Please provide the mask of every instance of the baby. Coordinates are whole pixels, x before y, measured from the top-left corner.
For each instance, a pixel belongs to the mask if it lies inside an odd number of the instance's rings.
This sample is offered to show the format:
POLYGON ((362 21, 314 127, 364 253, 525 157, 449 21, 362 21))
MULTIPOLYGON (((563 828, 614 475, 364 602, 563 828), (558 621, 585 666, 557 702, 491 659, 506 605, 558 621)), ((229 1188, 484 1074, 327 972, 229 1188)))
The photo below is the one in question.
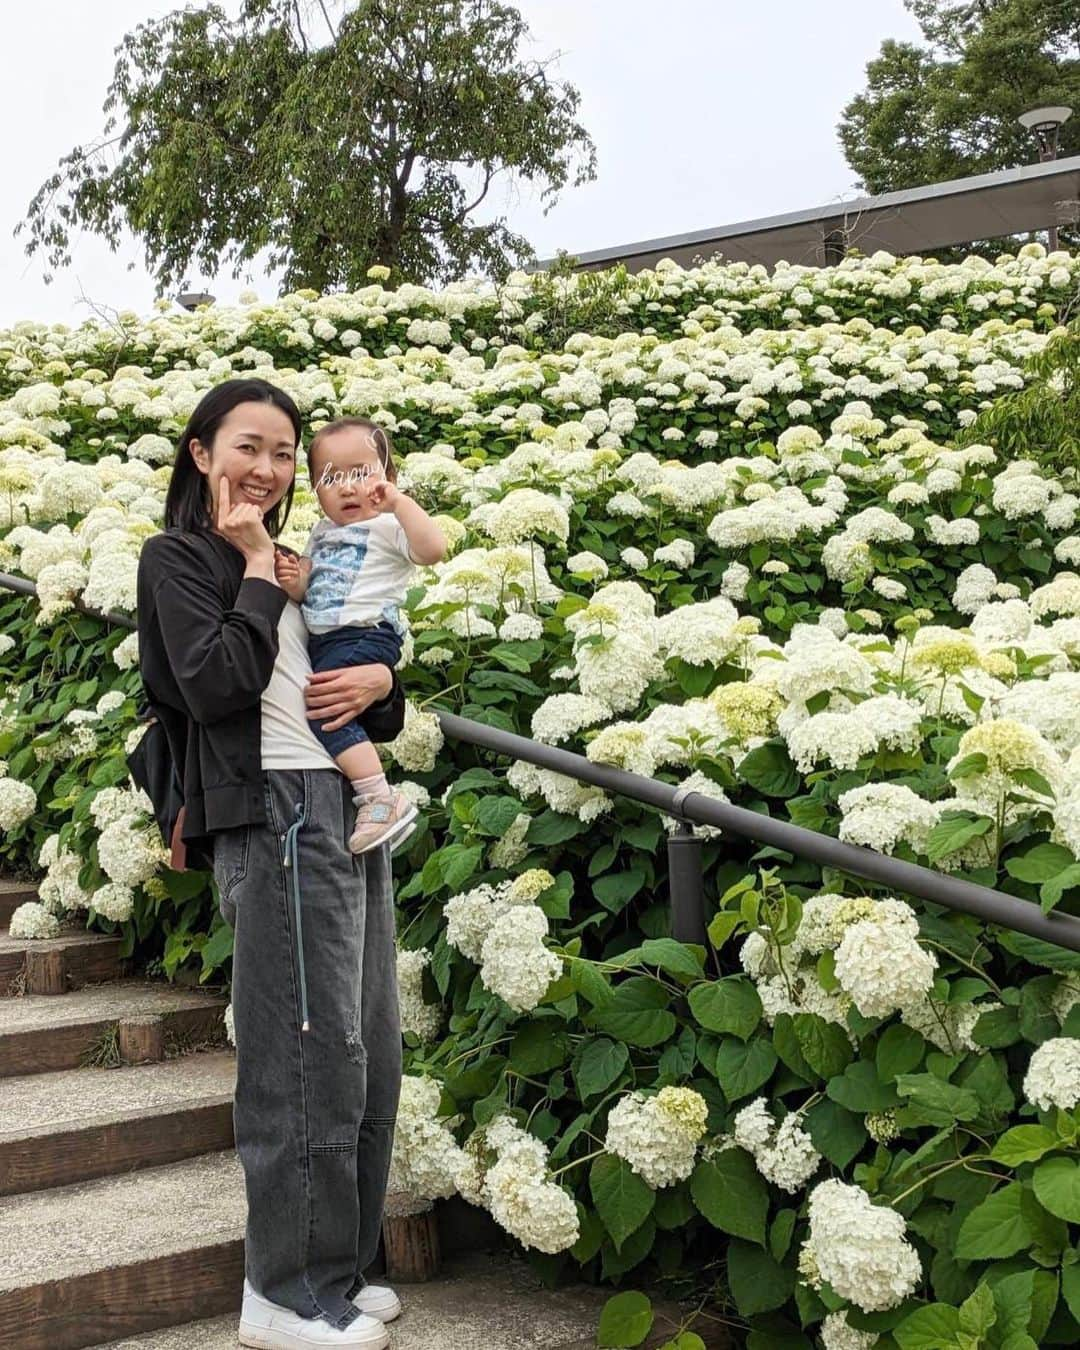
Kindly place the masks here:
MULTIPOLYGON (((417 565, 432 565, 446 556, 446 536, 419 504, 397 488, 392 449, 387 433, 367 418, 349 417, 327 424, 316 433, 308 447, 309 474, 325 515, 313 528, 301 557, 279 551, 275 555, 275 576, 288 595, 300 604, 309 634, 309 651, 313 671, 380 662, 393 669, 400 657, 405 629, 398 614, 417 565)), ((357 719, 328 732, 315 720, 311 728, 351 782, 358 811, 348 847, 357 855, 390 840, 399 845, 415 828, 416 807, 387 782, 377 751, 357 719)))

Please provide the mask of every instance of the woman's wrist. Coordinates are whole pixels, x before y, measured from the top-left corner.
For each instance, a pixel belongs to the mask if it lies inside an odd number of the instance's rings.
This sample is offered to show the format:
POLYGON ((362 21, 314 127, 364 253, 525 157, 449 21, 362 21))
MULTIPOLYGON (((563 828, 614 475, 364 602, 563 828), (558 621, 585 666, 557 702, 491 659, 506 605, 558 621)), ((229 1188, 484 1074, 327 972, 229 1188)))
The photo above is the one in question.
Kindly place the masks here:
POLYGON ((266 552, 248 556, 243 579, 252 578, 260 578, 276 584, 273 548, 266 552))

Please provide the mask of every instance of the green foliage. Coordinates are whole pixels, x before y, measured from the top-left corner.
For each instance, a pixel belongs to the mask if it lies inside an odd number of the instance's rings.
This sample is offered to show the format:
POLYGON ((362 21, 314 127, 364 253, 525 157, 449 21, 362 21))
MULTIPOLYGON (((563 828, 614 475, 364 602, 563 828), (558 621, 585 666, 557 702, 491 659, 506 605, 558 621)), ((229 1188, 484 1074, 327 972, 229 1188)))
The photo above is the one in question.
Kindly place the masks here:
POLYGON ((28 253, 43 251, 51 268, 69 265, 71 236, 87 229, 115 245, 124 226, 140 237, 161 291, 177 285, 194 266, 210 277, 229 263, 237 276, 256 256, 265 254, 271 269, 283 269, 285 288, 359 288, 371 266, 385 266, 397 280, 449 279, 480 269, 498 277, 533 255, 527 241, 510 231, 503 215, 483 225, 473 215, 501 175, 530 181, 550 204, 566 184, 579 185, 595 176, 595 148, 577 119, 577 90, 549 78, 550 63, 521 56, 528 30, 517 9, 493 0, 400 0, 354 0, 330 31, 313 31, 292 0, 246 0, 235 19, 217 4, 179 10, 141 24, 124 38, 104 107, 107 118, 101 138, 70 150, 30 203, 28 253))
MULTIPOLYGON (((921 27, 925 45, 886 39, 879 56, 867 65, 867 87, 845 107, 838 133, 848 161, 870 193, 880 193, 1027 164, 1036 158, 1034 138, 1017 123, 1018 115, 1037 105, 1061 104, 1080 108, 1080 63, 1073 6, 1053 0, 993 0, 976 4, 939 0, 905 0, 921 27)), ((1080 124, 1075 117, 1061 128, 1061 155, 1073 155, 1080 151, 1080 124)))

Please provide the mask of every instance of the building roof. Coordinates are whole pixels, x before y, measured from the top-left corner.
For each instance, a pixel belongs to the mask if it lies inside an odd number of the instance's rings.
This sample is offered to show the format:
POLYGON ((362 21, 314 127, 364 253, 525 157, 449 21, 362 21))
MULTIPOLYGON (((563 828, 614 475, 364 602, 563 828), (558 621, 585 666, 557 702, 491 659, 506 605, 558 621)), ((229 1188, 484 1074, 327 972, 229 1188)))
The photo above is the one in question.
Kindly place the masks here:
POLYGON ((779 261, 818 266, 837 259, 839 253, 826 251, 826 236, 869 255, 880 249, 899 255, 923 253, 948 246, 1036 230, 1080 219, 1080 156, 1062 159, 827 205, 821 207, 578 254, 579 270, 596 270, 623 262, 631 272, 654 266, 661 258, 670 258, 684 266, 719 252, 726 260, 773 265, 779 261))

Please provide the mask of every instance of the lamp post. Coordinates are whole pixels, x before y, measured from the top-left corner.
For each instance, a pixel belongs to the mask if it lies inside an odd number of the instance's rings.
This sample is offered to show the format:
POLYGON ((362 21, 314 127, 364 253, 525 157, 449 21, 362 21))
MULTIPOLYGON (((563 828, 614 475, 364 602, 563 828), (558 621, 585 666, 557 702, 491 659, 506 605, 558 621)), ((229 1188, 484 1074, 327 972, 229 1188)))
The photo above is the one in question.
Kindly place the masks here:
MULTIPOLYGON (((1036 107, 1020 115, 1018 120, 1023 127, 1035 135, 1038 146, 1040 163, 1057 159, 1060 128, 1071 115, 1072 108, 1062 105, 1036 107)), ((1050 253, 1058 249, 1058 227, 1056 221, 1048 227, 1048 244, 1050 253)))

